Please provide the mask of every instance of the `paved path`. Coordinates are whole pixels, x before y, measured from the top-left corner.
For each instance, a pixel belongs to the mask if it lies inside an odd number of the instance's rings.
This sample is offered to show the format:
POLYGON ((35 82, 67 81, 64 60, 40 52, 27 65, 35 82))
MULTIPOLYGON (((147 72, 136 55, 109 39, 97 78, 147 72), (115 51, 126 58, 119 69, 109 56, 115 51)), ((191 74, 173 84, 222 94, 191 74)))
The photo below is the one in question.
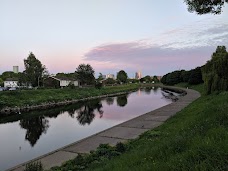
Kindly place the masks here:
MULTIPOLYGON (((94 150, 101 144, 105 144, 107 143, 111 145, 115 145, 119 142, 124 142, 128 140, 137 138, 141 134, 162 124, 169 118, 187 106, 196 99, 200 97, 200 94, 196 91, 188 89, 184 89, 187 93, 187 95, 182 97, 177 101, 165 106, 150 112, 128 121, 91 136, 80 141, 74 143, 50 153, 47 154, 33 160, 34 161, 41 161, 45 169, 49 169, 54 166, 59 166, 66 161, 75 158, 79 154, 88 153, 92 150, 94 150)), ((23 171, 25 167, 26 163, 20 165, 8 170, 9 171, 23 171)))

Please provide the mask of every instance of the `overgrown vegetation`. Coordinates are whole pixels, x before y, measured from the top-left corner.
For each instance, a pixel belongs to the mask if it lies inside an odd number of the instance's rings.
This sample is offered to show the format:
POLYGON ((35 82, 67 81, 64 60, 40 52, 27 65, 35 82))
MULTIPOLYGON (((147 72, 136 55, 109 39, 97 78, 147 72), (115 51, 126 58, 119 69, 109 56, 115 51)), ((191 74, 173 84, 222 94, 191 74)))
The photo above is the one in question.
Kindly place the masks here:
POLYGON ((201 67, 198 67, 189 71, 182 70, 174 71, 163 76, 161 80, 162 83, 166 85, 173 85, 184 82, 189 84, 192 85, 196 85, 202 83, 203 83, 202 76, 201 67))
POLYGON ((55 102, 68 100, 85 98, 89 97, 102 95, 115 93, 133 90, 138 88, 140 86, 138 85, 120 85, 122 86, 108 87, 102 87, 101 89, 91 88, 80 88, 70 89, 72 88, 56 89, 30 90, 26 90, 10 91, 0 92, 0 109, 7 106, 10 107, 21 106, 30 105, 34 105, 43 103, 48 102, 55 102))
POLYGON ((215 52, 213 53, 212 58, 211 60, 207 62, 205 66, 204 65, 202 69, 203 73, 203 77, 205 84, 206 93, 209 94, 216 91, 223 91, 223 90, 227 91, 228 89, 228 54, 225 46, 218 46, 215 52))
POLYGON ((42 162, 35 162, 27 164, 26 163, 26 167, 24 171, 43 171, 43 167, 41 163, 42 162))

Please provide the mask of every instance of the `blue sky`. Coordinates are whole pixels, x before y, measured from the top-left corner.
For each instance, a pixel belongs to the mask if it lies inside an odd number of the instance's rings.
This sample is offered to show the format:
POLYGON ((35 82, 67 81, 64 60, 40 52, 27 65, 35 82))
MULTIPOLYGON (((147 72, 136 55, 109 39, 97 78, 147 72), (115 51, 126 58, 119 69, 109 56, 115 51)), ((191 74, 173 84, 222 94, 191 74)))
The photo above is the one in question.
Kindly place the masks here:
POLYGON ((33 52, 38 59, 47 67, 50 73, 65 72, 74 72, 77 66, 82 63, 88 63, 92 65, 98 75, 99 71, 104 74, 115 73, 123 68, 131 78, 138 69, 142 71, 143 75, 162 75, 174 70, 181 69, 190 69, 202 65, 210 58, 211 54, 219 44, 228 46, 228 7, 227 3, 221 15, 198 15, 187 12, 187 7, 182 0, 174 0, 170 1, 164 0, 157 1, 149 0, 43 0, 0 0, 0 20, 1 24, 0 31, 0 73, 11 70, 13 65, 19 65, 20 71, 24 71, 23 60, 28 56, 29 52, 33 52))

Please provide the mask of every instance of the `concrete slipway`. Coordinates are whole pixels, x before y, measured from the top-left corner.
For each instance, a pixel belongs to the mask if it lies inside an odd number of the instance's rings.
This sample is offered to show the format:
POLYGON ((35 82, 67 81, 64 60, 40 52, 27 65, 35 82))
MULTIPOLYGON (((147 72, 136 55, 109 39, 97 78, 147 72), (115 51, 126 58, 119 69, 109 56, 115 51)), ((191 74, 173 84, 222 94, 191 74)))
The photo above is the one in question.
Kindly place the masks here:
POLYGON ((43 165, 44 169, 49 169, 54 166, 59 166, 63 163, 74 158, 79 154, 88 153, 92 150, 94 150, 101 144, 105 144, 107 143, 114 146, 119 142, 125 142, 128 140, 137 138, 141 134, 149 130, 157 127, 164 123, 167 119, 176 114, 195 100, 200 97, 200 93, 196 91, 189 89, 181 89, 187 92, 187 94, 179 99, 179 100, 168 105, 162 107, 153 111, 147 113, 136 118, 130 120, 118 125, 86 138, 71 144, 47 154, 39 157, 31 161, 22 164, 8 170, 9 171, 24 171, 26 163, 37 161, 41 161, 43 165))

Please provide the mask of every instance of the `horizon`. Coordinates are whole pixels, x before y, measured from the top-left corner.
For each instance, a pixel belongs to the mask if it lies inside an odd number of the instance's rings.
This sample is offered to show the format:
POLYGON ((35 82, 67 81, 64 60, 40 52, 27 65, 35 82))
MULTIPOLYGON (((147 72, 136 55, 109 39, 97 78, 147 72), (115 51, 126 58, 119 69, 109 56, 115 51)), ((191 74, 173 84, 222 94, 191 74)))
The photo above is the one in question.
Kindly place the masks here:
POLYGON ((50 74, 54 74, 62 72, 67 73, 73 73, 80 63, 90 64, 94 68, 96 77, 100 72, 104 75, 109 74, 115 74, 121 70, 125 70, 131 78, 139 69, 143 76, 149 75, 153 76, 155 75, 162 76, 169 72, 176 70, 189 70, 205 64, 211 57, 217 46, 223 45, 228 47, 228 21, 226 16, 228 15, 228 8, 227 3, 220 15, 198 15, 187 10, 187 5, 182 1, 176 0, 169 2, 164 0, 157 2, 153 2, 149 0, 137 1, 126 0, 92 1, 93 2, 79 0, 59 1, 54 0, 46 1, 42 0, 33 2, 26 0, 18 1, 14 0, 1 2, 0 9, 0 21, 2 21, 2 26, 0 29, 0 55, 1 59, 0 68, 0 73, 13 70, 13 66, 18 66, 21 73, 24 69, 23 59, 28 58, 29 52, 33 52, 36 58, 40 60, 42 64, 46 66, 50 74))

